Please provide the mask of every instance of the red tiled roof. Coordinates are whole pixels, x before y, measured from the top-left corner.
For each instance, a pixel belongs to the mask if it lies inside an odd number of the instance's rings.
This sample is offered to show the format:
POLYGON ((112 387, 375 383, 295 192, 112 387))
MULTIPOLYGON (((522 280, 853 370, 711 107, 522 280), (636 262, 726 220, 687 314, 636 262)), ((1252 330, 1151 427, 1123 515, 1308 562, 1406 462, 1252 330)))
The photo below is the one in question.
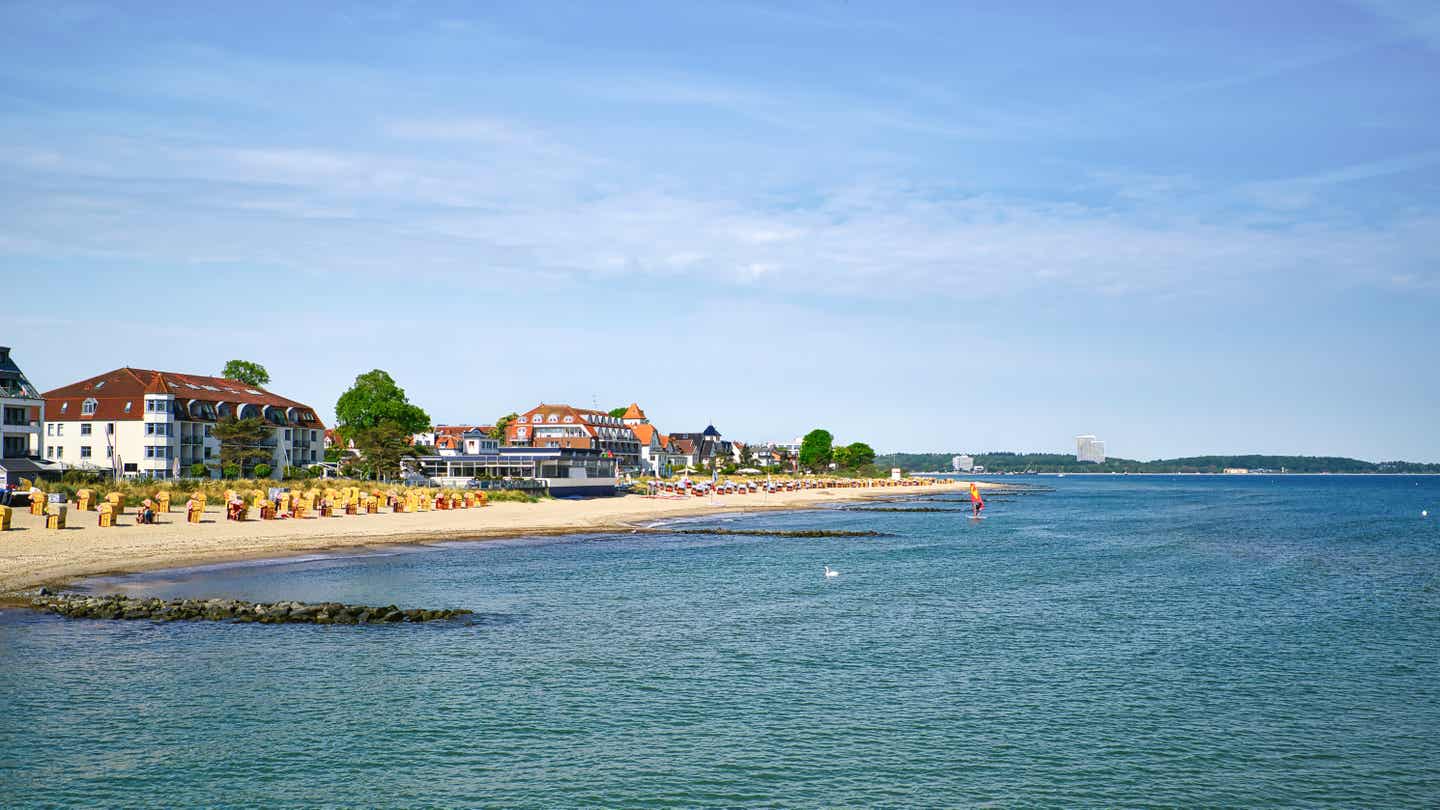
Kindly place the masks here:
POLYGON ((653 439, 657 436, 658 432, 654 425, 648 424, 629 425, 631 430, 636 436, 638 441, 643 445, 650 445, 653 439))
POLYGON ((624 414, 622 418, 625 419, 646 419, 644 412, 640 408, 637 403, 631 403, 629 407, 624 414))
POLYGON ((180 404, 195 401, 215 404, 252 405, 296 410, 314 416, 314 421, 300 425, 319 428, 323 426, 313 408, 258 387, 222 378, 124 367, 44 393, 47 421, 78 421, 82 420, 111 421, 140 420, 144 417, 144 394, 172 394, 180 404), (84 400, 96 399, 96 411, 89 415, 82 415, 84 400))

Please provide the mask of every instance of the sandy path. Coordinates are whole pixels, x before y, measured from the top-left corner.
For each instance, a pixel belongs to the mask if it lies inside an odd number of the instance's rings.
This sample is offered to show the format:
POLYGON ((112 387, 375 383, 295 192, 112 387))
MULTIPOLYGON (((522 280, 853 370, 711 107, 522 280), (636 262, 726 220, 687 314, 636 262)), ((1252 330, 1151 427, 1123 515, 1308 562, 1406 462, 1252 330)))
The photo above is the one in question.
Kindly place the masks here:
POLYGON ((0 594, 83 576, 148 570, 207 562, 282 556, 333 548, 397 543, 607 530, 658 519, 718 513, 805 508, 855 499, 966 492, 966 481, 920 487, 809 490, 769 495, 732 495, 709 498, 661 499, 634 495, 586 500, 554 500, 537 503, 499 503, 480 509, 266 521, 226 522, 222 511, 212 508, 200 525, 186 523, 179 511, 160 516, 160 525, 136 526, 130 513, 115 527, 99 529, 97 513, 69 510, 69 527, 63 531, 46 530, 39 518, 17 508, 11 530, 0 533, 0 594))

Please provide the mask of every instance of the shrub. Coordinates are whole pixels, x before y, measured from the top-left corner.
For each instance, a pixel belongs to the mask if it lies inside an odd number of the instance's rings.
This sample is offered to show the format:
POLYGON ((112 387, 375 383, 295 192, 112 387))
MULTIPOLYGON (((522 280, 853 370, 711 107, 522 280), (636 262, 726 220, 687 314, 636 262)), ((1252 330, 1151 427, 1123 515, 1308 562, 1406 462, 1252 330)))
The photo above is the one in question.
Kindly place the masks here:
POLYGON ((268 464, 261 463, 256 465, 253 469, 253 476, 256 478, 269 478, 272 472, 272 467, 268 464))
POLYGON ((189 473, 192 478, 209 478, 209 473, 208 468, 202 463, 197 462, 191 465, 189 469, 189 473))
POLYGON ((223 467, 222 472, 222 477, 226 479, 238 479, 240 476, 240 468, 236 465, 230 464, 223 467))
POLYGON ((303 480, 311 477, 311 472, 302 467, 292 466, 286 466, 283 471, 282 477, 287 480, 303 480))

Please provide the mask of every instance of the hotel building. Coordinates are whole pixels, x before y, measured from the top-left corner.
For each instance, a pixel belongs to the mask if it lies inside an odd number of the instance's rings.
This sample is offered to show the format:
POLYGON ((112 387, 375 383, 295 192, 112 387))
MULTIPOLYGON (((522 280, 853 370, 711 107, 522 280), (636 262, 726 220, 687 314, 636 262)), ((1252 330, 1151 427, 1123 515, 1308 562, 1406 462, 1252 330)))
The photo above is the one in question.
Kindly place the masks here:
POLYGON ((42 428, 45 402, 11 357, 9 347, 0 347, 0 469, 4 477, 12 483, 22 475, 29 477, 44 468, 31 459, 43 455, 43 437, 42 428))
POLYGON ((1099 440, 1093 435, 1081 435, 1076 437, 1076 460, 1082 462, 1103 463, 1106 459, 1104 442, 1099 440))
POLYGON ((634 433, 622 419, 600 411, 576 408, 562 404, 551 405, 542 403, 517 417, 506 429, 506 444, 511 446, 541 448, 592 449, 617 460, 621 472, 640 469, 640 445, 634 433))
POLYGON ((269 452, 269 459, 251 463, 268 463, 277 477, 289 466, 306 466, 323 461, 324 427, 311 407, 235 380, 124 367, 45 393, 44 445, 46 458, 66 466, 132 477, 171 478, 190 474, 191 466, 202 463, 213 478, 220 474, 220 441, 214 434, 214 424, 229 417, 262 419, 271 434, 258 445, 269 452))

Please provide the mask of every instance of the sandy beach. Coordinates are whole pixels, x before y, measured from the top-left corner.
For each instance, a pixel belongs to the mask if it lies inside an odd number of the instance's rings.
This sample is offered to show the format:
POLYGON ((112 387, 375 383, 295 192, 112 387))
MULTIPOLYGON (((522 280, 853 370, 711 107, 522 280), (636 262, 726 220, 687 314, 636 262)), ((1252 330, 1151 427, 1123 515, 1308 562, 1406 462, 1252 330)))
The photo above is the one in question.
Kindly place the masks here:
POLYGON ((140 571, 204 563, 285 556, 336 548, 419 542, 619 530, 667 518, 780 509, 801 509, 854 500, 965 492, 968 482, 949 482, 927 486, 866 489, 820 489, 781 493, 667 499, 633 495, 582 500, 547 500, 536 503, 503 502, 476 509, 298 519, 226 522, 222 509, 211 507, 201 524, 187 524, 179 510, 160 516, 159 525, 137 526, 130 512, 115 527, 99 528, 96 512, 70 511, 66 530, 45 530, 41 519, 17 508, 11 530, 0 533, 0 595, 81 577, 140 571))

